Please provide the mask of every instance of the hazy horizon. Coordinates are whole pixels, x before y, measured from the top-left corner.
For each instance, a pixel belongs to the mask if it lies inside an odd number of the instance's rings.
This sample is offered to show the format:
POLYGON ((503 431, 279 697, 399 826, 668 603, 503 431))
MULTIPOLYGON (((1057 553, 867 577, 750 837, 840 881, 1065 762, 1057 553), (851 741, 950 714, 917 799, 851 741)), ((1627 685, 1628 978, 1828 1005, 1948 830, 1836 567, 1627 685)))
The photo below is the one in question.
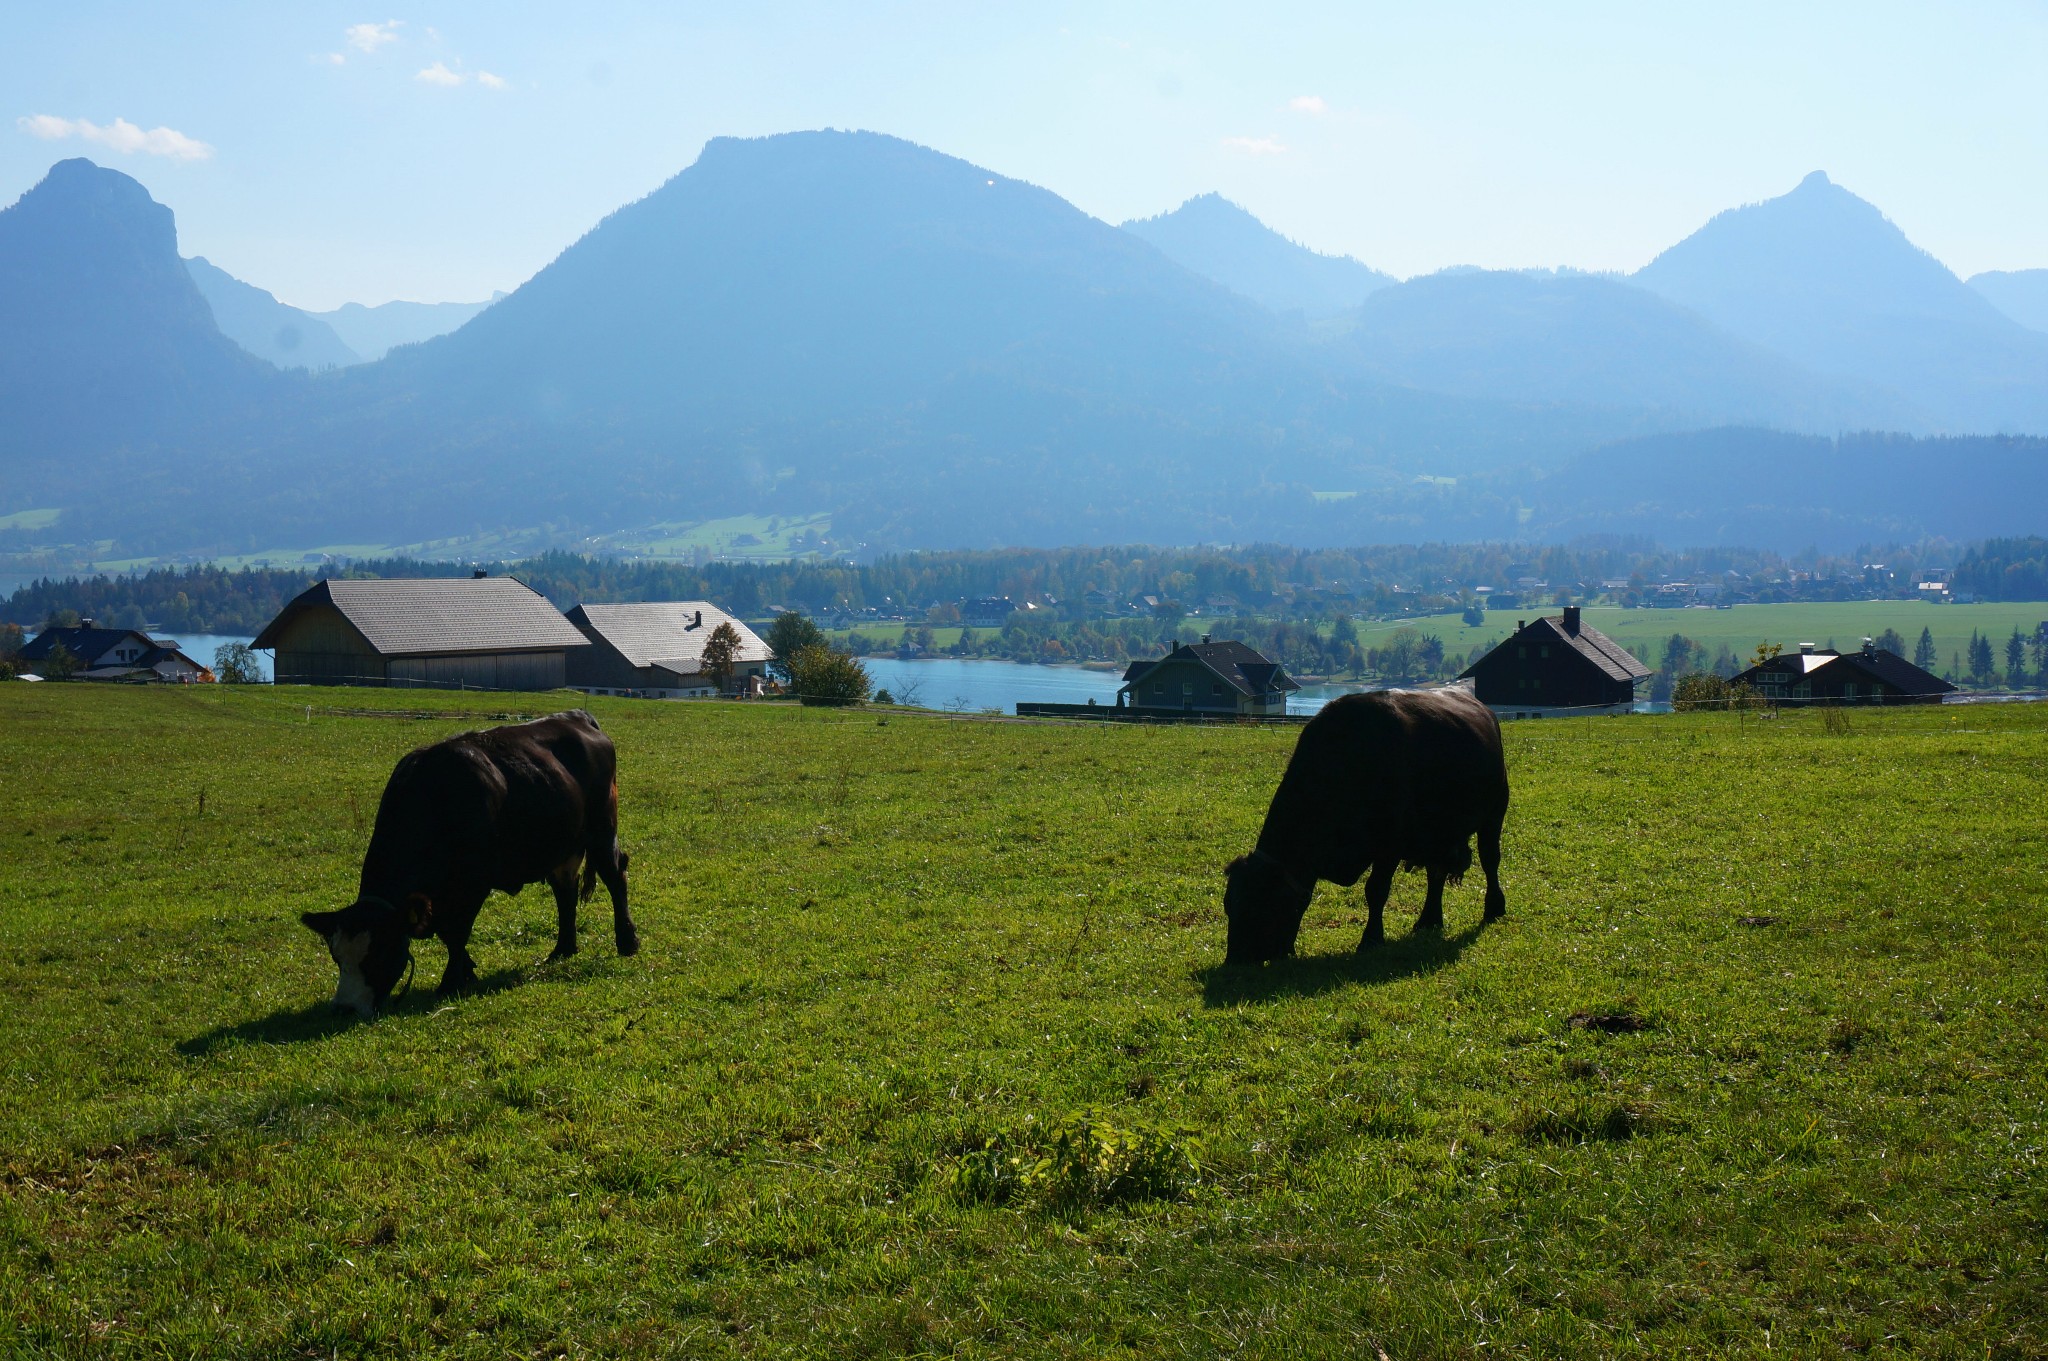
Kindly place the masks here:
POLYGON ((188 14, 114 3, 17 15, 0 70, 13 101, 0 135, 0 202, 13 202, 57 160, 79 154, 138 178, 178 215, 181 248, 310 311, 352 302, 478 300, 518 285, 600 221, 690 165, 707 139, 828 126, 882 130, 1044 187, 1108 223, 1160 214, 1201 193, 1220 192, 1293 240, 1403 278, 1454 266, 1632 271, 1724 209, 1784 194, 1814 169, 1868 200, 1958 275, 2048 266, 2048 188, 2028 171, 2048 148, 2048 119, 2027 92, 2048 51, 2048 14, 2013 4, 1957 14, 1837 5, 1792 13, 1756 6, 1677 16, 1599 5, 1538 13, 1491 5, 1450 15, 1319 7, 1254 21, 1222 8, 1065 6, 1027 13, 894 4, 850 14, 818 5, 733 17, 634 6, 565 22, 535 7, 443 6, 431 14, 231 5, 188 14))

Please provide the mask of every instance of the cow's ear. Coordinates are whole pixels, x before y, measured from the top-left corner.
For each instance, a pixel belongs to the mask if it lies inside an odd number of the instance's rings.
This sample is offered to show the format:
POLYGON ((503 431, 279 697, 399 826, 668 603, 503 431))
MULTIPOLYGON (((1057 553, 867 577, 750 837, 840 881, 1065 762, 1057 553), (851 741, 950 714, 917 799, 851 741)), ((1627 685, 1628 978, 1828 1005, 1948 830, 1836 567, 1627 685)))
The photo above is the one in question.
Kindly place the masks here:
POLYGON ((425 894, 416 892, 407 897, 405 901, 406 920, 410 934, 415 938, 422 938, 428 935, 432 928, 433 907, 431 901, 425 894))
POLYGON ((309 912, 301 914, 300 919, 305 926, 325 938, 333 933, 342 914, 336 911, 327 912, 309 912))

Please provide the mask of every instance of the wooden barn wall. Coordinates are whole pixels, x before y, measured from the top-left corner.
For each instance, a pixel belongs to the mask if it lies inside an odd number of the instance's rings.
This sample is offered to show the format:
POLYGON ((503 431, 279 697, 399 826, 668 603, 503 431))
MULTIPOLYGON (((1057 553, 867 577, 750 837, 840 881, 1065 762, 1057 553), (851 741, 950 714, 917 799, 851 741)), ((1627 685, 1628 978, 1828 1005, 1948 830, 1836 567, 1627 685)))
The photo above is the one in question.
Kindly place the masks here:
POLYGON ((380 685, 385 683, 385 661, 335 609, 323 606, 303 611, 285 627, 274 651, 275 680, 281 684, 343 684, 380 685))
POLYGON ((519 653, 433 655, 390 659, 388 663, 389 685, 425 688, 533 691, 561 688, 567 684, 564 654, 561 650, 519 653))
POLYGON ((573 686, 622 689, 646 688, 662 683, 654 678, 654 668, 635 668, 609 643, 593 639, 591 645, 570 651, 565 660, 566 683, 573 686))

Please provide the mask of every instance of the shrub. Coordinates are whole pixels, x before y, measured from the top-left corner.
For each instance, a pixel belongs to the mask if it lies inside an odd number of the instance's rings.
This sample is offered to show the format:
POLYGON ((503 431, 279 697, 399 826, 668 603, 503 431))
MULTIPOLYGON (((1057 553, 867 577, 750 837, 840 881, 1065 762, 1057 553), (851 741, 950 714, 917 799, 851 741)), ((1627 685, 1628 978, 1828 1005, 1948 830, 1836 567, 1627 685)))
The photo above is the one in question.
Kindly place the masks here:
POLYGON ((821 645, 812 645, 799 651, 788 663, 792 686, 804 705, 847 705, 866 701, 872 690, 872 681, 862 664, 853 657, 821 645))

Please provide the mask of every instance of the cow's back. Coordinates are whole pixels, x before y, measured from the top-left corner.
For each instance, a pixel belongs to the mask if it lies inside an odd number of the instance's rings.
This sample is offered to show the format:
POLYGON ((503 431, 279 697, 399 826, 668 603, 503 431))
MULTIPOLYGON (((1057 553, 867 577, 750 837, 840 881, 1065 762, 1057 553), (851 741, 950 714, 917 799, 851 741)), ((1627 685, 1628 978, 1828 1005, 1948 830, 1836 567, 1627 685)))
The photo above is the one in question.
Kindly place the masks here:
POLYGON ((616 768, 612 744, 586 713, 575 711, 528 723, 460 734, 407 754, 395 766, 382 799, 362 875, 366 892, 382 880, 477 881, 508 890, 540 878, 583 849, 593 821, 609 822, 616 768))
POLYGON ((1319 865, 1319 877, 1351 883, 1371 864, 1390 857, 1407 863, 1463 866, 1466 843, 1482 822, 1506 809, 1507 786, 1497 721, 1485 706, 1464 691, 1380 691, 1346 696, 1331 702, 1305 726, 1272 805, 1259 844, 1293 863, 1319 865))

